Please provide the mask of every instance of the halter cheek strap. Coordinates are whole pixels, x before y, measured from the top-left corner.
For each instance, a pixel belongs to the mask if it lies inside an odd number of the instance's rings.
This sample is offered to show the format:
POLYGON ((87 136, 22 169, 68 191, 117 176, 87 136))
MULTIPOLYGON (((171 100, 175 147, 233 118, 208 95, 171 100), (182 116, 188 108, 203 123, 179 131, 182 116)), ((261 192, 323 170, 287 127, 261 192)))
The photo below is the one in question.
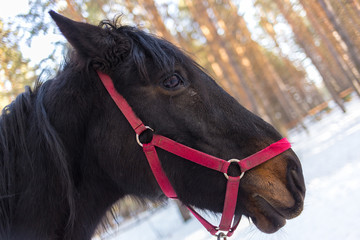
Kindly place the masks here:
POLYGON ((228 161, 221 159, 189 147, 172 140, 161 135, 154 134, 151 142, 142 144, 139 139, 139 135, 146 130, 153 130, 149 127, 144 125, 143 123, 136 115, 125 99, 117 92, 110 77, 104 73, 98 72, 100 78, 113 100, 124 115, 136 134, 136 139, 138 143, 143 149, 154 176, 161 189, 166 196, 173 199, 177 199, 177 195, 162 167, 155 147, 157 147, 195 163, 214 170, 223 173, 227 179, 227 183, 223 211, 219 227, 214 226, 196 212, 191 206, 186 206, 190 211, 211 234, 220 237, 231 236, 240 222, 241 216, 234 217, 240 181, 245 172, 267 161, 285 151, 291 147, 290 143, 284 138, 276 142, 252 155, 240 160, 236 159, 232 159, 228 161), (241 172, 240 176, 227 176, 229 166, 232 162, 236 162, 240 168, 241 172), (226 235, 222 232, 218 233, 220 231, 226 231, 226 235))

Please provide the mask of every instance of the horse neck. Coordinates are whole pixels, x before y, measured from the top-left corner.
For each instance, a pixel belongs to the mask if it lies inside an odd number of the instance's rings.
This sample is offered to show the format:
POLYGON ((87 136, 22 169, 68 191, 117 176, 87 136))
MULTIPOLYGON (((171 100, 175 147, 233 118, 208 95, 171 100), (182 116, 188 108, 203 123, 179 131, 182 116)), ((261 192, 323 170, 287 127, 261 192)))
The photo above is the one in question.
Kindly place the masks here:
POLYGON ((96 157, 92 153, 92 143, 88 141, 85 136, 89 136, 89 122, 93 121, 97 121, 96 108, 102 91, 97 90, 102 87, 100 82, 95 73, 90 75, 84 76, 80 73, 71 73, 58 76, 60 78, 53 82, 48 95, 44 100, 48 110, 49 118, 61 138, 67 153, 68 162, 72 181, 73 200, 74 208, 69 211, 73 218, 71 222, 65 222, 71 226, 65 226, 63 239, 90 239, 100 221, 105 213, 114 202, 121 197, 117 188, 107 176, 99 170, 96 157))
POLYGON ((11 239, 90 239, 99 221, 111 204, 119 198, 119 193, 111 185, 107 185, 102 174, 96 172, 92 156, 85 154, 85 139, 87 128, 87 121, 91 114, 92 102, 92 95, 91 83, 79 83, 80 75, 66 72, 61 74, 54 80, 50 80, 39 87, 32 93, 27 93, 27 100, 19 100, 10 110, 10 114, 2 117, 0 124, 3 130, 12 125, 13 133, 2 131, 0 135, 0 142, 5 138, 11 139, 5 143, 1 142, 0 149, 1 158, 5 159, 10 166, 0 170, 6 173, 0 176, 11 176, 11 182, 7 182, 0 179, 3 183, 15 187, 10 190, 1 186, 0 211, 1 215, 0 226, 0 238, 11 239), (18 126, 24 129, 21 136, 16 136, 18 126), (23 117, 19 120, 18 111, 23 117), (84 161, 88 165, 84 168, 84 161), (11 149, 5 151, 5 147, 11 149), (3 123, 7 122, 8 127, 3 123), (7 156, 3 153, 7 151, 7 156))

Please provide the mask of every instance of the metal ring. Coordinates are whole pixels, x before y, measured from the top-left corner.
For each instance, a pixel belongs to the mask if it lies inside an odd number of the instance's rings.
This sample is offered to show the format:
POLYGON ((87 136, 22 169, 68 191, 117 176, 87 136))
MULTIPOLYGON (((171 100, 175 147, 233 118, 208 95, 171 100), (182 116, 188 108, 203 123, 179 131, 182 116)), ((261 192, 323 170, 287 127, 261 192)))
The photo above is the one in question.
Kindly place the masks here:
MULTIPOLYGON (((231 159, 227 162, 231 163, 234 162, 240 162, 240 160, 236 159, 231 159)), ((227 173, 223 173, 226 179, 230 178, 229 177, 227 173)), ((240 177, 240 179, 243 177, 245 172, 241 172, 240 177)))
MULTIPOLYGON (((136 134, 136 140, 138 144, 142 147, 143 147, 143 145, 140 141, 139 138, 139 134, 136 134)), ((154 131, 151 127, 147 126, 145 126, 145 128, 151 130, 153 133, 154 131)), ((143 133, 145 130, 142 132, 143 133)))

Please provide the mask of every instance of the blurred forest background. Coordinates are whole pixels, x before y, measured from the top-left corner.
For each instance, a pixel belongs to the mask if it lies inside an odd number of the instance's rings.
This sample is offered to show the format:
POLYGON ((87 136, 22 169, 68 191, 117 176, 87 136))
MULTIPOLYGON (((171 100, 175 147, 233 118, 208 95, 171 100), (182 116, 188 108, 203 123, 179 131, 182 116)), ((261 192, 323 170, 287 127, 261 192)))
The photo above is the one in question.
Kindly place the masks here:
MULTIPOLYGON (((242 104, 272 124, 285 135, 292 128, 306 129, 307 119, 317 120, 337 106, 345 113, 346 109, 344 102, 360 96, 360 0, 130 0, 29 0, 29 12, 10 19, 0 18, 0 104, 1 108, 12 101, 23 90, 25 85, 32 85, 37 78, 55 74, 68 47, 64 39, 54 42, 53 51, 47 58, 35 64, 23 56, 21 46, 25 44, 30 48, 34 38, 52 33, 60 34, 46 13, 51 9, 75 20, 98 24, 100 20, 113 18, 118 14, 122 14, 123 23, 137 26, 147 31, 163 37, 184 49, 197 61, 208 70, 221 86, 242 104)), ((126 217, 140 211, 137 207, 131 207, 130 200, 124 200, 129 202, 128 207, 122 206, 122 216, 126 217)))
POLYGON ((35 64, 22 56, 20 43, 31 45, 33 37, 58 31, 48 17, 47 12, 52 9, 73 19, 96 24, 102 19, 111 18, 120 13, 125 24, 135 25, 169 40, 187 51, 216 78, 219 84, 242 104, 274 125, 286 136, 287 129, 297 126, 306 128, 303 119, 309 115, 317 117, 321 112, 330 110, 332 106, 329 101, 333 102, 345 112, 344 101, 348 100, 353 91, 360 97, 360 0, 253 0, 247 1, 223 0, 56 0, 29 0, 29 12, 12 19, 0 19, 1 40, 0 51, 0 89, 1 93, 0 106, 2 107, 12 101, 16 95, 23 91, 25 85, 31 85, 45 70, 48 75, 54 75, 61 62, 60 58, 65 52, 66 44, 64 39, 54 43, 54 50, 49 57, 35 64))

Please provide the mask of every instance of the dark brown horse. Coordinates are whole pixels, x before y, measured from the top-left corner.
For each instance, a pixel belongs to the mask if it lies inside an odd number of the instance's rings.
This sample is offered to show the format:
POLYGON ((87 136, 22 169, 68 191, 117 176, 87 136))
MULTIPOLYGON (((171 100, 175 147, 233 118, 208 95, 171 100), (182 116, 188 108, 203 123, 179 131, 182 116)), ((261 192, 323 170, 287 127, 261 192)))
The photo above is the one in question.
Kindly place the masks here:
MULTIPOLYGON (((144 154, 136 142, 133 131, 123 115, 116 106, 99 80, 96 70, 100 70, 110 76, 117 90, 129 103, 138 117, 146 124, 153 127, 155 132, 188 146, 223 159, 244 158, 281 139, 280 134, 270 125, 244 108, 215 83, 193 60, 169 42, 128 26, 118 26, 107 21, 102 22, 99 27, 73 21, 51 12, 52 17, 74 49, 62 70, 54 78, 36 86, 33 92, 29 89, 17 97, 15 101, 3 110, 0 121, 0 239, 90 239, 106 211, 120 198, 130 195, 155 201, 164 197, 150 169, 144 154)), ((301 166, 295 153, 291 149, 247 172, 241 180, 237 202, 236 214, 248 216, 262 232, 273 233, 284 225, 286 220, 298 216, 302 210, 305 189, 301 166)), ((168 152, 158 150, 161 164, 182 203, 220 213, 223 209, 226 180, 223 174, 185 160, 168 152)))

